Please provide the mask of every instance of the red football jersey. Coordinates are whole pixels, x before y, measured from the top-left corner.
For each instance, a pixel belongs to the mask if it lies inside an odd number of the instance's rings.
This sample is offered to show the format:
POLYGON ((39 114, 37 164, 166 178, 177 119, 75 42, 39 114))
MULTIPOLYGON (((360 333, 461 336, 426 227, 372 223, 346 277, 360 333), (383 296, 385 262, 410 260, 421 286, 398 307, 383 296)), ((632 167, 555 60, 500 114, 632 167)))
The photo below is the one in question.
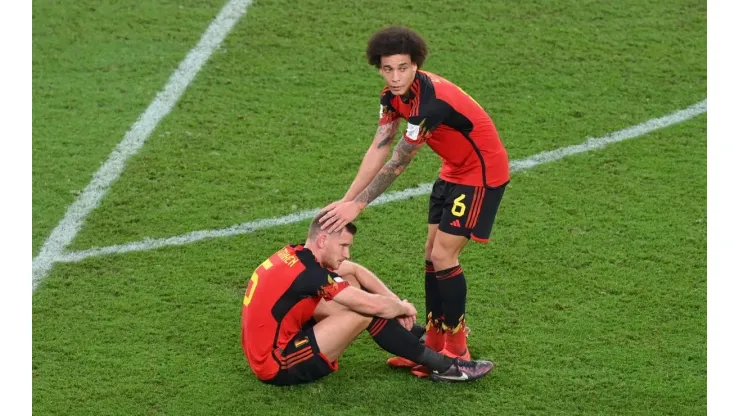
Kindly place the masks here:
POLYGON ((312 252, 301 245, 293 246, 289 245, 272 255, 255 270, 246 289, 242 310, 242 346, 250 366, 256 375, 263 380, 268 380, 275 376, 280 368, 282 350, 312 317, 315 309, 322 298, 329 300, 349 285, 336 274, 321 266, 316 260, 312 252))
POLYGON ((385 87, 380 100, 380 126, 401 117, 408 121, 407 128, 403 139, 412 144, 427 143, 441 158, 443 162, 440 178, 449 182, 466 185, 496 187, 505 184, 510 178, 508 156, 490 117, 478 103, 456 85, 435 74, 424 71, 418 71, 407 95, 403 97, 393 95, 389 89, 385 87))

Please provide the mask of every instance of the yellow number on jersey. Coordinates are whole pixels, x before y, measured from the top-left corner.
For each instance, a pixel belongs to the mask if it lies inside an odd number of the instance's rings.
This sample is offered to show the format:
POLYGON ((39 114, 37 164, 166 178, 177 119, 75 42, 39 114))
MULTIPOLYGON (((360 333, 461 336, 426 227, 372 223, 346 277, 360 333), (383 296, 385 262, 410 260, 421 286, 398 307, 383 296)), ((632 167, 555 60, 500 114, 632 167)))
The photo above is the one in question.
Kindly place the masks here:
MULTIPOLYGON (((247 287, 244 299, 243 300, 243 305, 248 306, 251 301, 259 281, 258 267, 252 275, 247 287)), ((268 258, 260 266, 265 270, 269 270, 272 266, 271 262, 268 258)))

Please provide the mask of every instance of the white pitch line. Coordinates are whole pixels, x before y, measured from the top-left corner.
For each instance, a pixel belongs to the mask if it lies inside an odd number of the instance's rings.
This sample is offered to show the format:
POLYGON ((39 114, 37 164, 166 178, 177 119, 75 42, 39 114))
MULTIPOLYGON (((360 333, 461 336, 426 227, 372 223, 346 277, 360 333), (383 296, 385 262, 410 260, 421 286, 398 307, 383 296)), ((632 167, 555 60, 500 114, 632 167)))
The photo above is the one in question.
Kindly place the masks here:
POLYGON ((113 183, 119 178, 125 167, 126 160, 135 154, 144 144, 158 124, 171 110, 205 63, 219 46, 236 23, 244 15, 252 0, 230 0, 211 23, 196 46, 190 51, 146 110, 132 126, 109 156, 108 160, 100 167, 82 193, 67 210, 63 218, 47 239, 33 262, 32 286, 34 291, 40 282, 48 273, 57 259, 74 239, 80 230, 86 218, 98 205, 113 183))
MULTIPOLYGON (((59 262, 77 262, 95 256, 150 250, 163 247, 184 245, 206 239, 224 237, 250 233, 257 230, 300 222, 314 217, 320 208, 316 208, 283 216, 244 223, 221 229, 202 230, 168 238, 154 239, 147 239, 137 242, 72 252, 59 256, 55 260, 59 262)), ((526 159, 511 161, 510 166, 512 173, 528 169, 538 165, 559 160, 569 156, 604 147, 610 144, 637 137, 690 119, 707 111, 707 101, 705 100, 692 106, 660 118, 652 119, 646 122, 596 138, 589 138, 583 143, 537 154, 526 159)), ((370 205, 379 205, 427 194, 431 191, 432 183, 426 183, 419 186, 382 195, 370 205)))

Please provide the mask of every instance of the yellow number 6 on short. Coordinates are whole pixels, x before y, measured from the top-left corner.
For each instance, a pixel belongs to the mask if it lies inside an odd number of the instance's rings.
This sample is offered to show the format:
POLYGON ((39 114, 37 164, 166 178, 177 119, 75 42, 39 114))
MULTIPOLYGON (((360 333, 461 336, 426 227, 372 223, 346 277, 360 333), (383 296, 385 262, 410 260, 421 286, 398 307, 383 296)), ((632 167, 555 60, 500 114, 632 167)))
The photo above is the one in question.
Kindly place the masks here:
MULTIPOLYGON (((258 267, 252 275, 247 287, 244 299, 243 300, 243 305, 248 306, 251 301, 259 281, 258 267)), ((268 259, 260 265, 266 270, 272 267, 272 262, 268 259)))

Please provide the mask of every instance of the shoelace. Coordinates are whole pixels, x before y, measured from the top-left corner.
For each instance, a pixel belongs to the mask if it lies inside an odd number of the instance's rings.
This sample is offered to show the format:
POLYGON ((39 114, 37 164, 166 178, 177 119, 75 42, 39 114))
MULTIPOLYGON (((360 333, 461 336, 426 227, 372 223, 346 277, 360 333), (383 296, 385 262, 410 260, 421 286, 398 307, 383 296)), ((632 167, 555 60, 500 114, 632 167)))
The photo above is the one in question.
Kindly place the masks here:
POLYGON ((459 367, 464 367, 473 369, 476 367, 476 363, 472 361, 469 361, 463 360, 459 358, 455 358, 455 364, 459 367))

